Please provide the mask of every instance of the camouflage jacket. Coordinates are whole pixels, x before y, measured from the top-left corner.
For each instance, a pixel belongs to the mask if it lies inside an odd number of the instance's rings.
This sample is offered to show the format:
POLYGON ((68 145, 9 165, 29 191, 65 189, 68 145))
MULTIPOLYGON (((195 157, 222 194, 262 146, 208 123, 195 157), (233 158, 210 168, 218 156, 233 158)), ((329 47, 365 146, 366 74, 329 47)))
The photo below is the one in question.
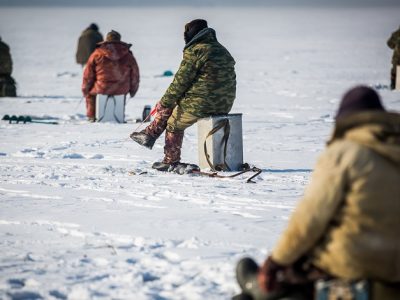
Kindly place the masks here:
POLYGON ((400 27, 397 31, 393 32, 391 36, 387 42, 387 44, 390 48, 394 50, 392 60, 392 64, 395 65, 400 65, 400 27))
POLYGON ((12 60, 10 52, 9 46, 0 39, 0 75, 11 75, 12 71, 12 60))
POLYGON ((209 27, 199 32, 190 42, 186 44, 183 53, 183 59, 179 68, 172 82, 167 90, 161 100, 161 104, 166 107, 173 107, 178 104, 184 111, 199 117, 205 117, 214 114, 224 114, 230 111, 234 101, 236 93, 236 76, 234 68, 235 62, 229 52, 217 41, 215 31, 209 27))

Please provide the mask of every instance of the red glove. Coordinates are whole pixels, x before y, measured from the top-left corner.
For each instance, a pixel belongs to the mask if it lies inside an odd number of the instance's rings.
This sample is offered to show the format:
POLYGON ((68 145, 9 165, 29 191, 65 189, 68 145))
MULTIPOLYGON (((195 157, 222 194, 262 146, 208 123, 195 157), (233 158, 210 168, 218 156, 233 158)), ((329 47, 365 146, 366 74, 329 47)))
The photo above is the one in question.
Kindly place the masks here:
POLYGON ((275 290, 279 289, 279 280, 278 276, 277 276, 279 272, 284 270, 285 268, 284 266, 277 264, 279 263, 274 262, 271 256, 269 256, 266 260, 263 265, 259 270, 257 277, 258 284, 261 289, 265 292, 268 293, 275 290))

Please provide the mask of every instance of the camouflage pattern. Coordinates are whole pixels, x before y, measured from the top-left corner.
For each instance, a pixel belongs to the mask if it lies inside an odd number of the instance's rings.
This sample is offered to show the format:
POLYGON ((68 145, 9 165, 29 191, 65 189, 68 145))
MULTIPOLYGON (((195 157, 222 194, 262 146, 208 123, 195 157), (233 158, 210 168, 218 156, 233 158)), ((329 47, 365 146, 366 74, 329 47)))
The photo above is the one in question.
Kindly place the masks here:
POLYGON ((169 164, 173 164, 178 162, 180 161, 182 142, 183 144, 183 139, 184 133, 182 132, 169 132, 167 129, 165 136, 164 156, 163 163, 169 164))
POLYGON ((92 28, 86 28, 88 29, 84 30, 79 38, 78 43, 76 55, 76 61, 78 64, 85 65, 87 62, 90 56, 96 48, 97 43, 99 43, 103 41, 103 37, 101 33, 99 31, 91 29, 92 28))
POLYGON ((172 108, 168 108, 160 106, 159 106, 156 111, 157 113, 154 120, 144 129, 144 133, 154 138, 157 138, 163 133, 167 126, 167 122, 171 115, 173 110, 172 108))
MULTIPOLYGON (((165 155, 162 163, 169 164, 175 163, 180 161, 181 150, 183 139, 184 133, 184 129, 190 126, 197 121, 198 118, 191 115, 190 114, 189 121, 186 117, 182 118, 182 110, 175 107, 174 109, 165 107, 161 105, 157 105, 156 109, 157 113, 155 118, 143 131, 143 133, 156 139, 166 130, 164 152, 165 155), (180 125, 181 123, 181 130, 177 130, 171 131, 169 129, 171 120, 177 120, 180 125)), ((174 125, 172 125, 172 128, 175 128, 174 125)))
POLYGON ((168 120, 166 129, 171 132, 182 132, 189 127, 195 123, 199 120, 199 117, 193 115, 183 110, 180 106, 176 106, 173 111, 172 114, 168 120))
POLYGON ((10 52, 9 46, 0 39, 0 75, 11 75, 12 71, 12 60, 10 52))
POLYGON ((217 41, 215 31, 210 28, 205 28, 198 33, 184 48, 183 59, 179 68, 172 82, 161 100, 161 105, 172 108, 178 104, 184 111, 200 118, 215 114, 224 114, 230 111, 236 95, 236 76, 234 67, 235 61, 228 51, 217 41))

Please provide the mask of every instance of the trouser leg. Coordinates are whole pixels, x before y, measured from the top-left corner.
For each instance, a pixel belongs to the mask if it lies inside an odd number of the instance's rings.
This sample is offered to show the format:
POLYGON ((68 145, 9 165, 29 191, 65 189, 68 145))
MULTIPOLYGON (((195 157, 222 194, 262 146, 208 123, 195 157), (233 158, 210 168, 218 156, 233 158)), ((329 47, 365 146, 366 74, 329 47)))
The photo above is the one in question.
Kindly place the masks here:
POLYGON ((173 111, 167 122, 166 129, 165 141, 164 152, 165 155, 163 161, 164 163, 171 164, 179 162, 181 157, 181 149, 183 141, 184 131, 187 128, 196 123, 199 118, 191 114, 184 112, 178 105, 173 111))
POLYGON ((95 118, 96 106, 96 96, 94 95, 89 95, 87 96, 86 97, 86 104, 87 114, 86 114, 88 118, 94 119, 95 118))
POLYGON ((392 65, 391 74, 391 82, 390 87, 392 90, 396 88, 396 67, 397 67, 396 65, 392 65))
POLYGON ((171 132, 167 130, 165 136, 164 156, 163 163, 169 164, 173 164, 179 162, 181 157, 181 149, 183 141, 184 132, 183 131, 179 132, 171 132))
POLYGON ((170 108, 161 107, 157 110, 157 114, 155 118, 143 131, 146 134, 156 139, 157 138, 163 133, 167 126, 168 119, 169 119, 174 109, 170 108))
POLYGON ((10 74, 0 74, 0 97, 16 97, 16 85, 15 81, 11 76, 10 74))

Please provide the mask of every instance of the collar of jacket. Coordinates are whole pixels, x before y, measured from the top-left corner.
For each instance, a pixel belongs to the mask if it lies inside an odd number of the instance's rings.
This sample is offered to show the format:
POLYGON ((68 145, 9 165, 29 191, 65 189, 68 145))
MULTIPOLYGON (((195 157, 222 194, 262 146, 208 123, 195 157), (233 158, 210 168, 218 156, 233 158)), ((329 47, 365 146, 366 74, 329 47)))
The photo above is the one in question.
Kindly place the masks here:
POLYGON ((207 36, 211 35, 215 40, 216 38, 216 33, 214 29, 210 28, 205 28, 203 29, 195 35, 191 41, 185 45, 184 50, 203 39, 207 36))
POLYGON ((328 143, 328 145, 337 140, 343 139, 350 140, 365 146, 386 157, 400 166, 400 114, 395 112, 377 111, 364 111, 366 112, 355 113, 344 117, 337 120, 335 128, 332 137, 328 143))
POLYGON ((345 135, 348 130, 358 127, 373 124, 380 124, 386 128, 390 128, 395 133, 400 134, 400 114, 395 112, 379 111, 363 111, 365 112, 354 113, 344 117, 336 120, 336 123, 332 137, 329 142, 331 142, 336 139, 341 138, 345 135))

